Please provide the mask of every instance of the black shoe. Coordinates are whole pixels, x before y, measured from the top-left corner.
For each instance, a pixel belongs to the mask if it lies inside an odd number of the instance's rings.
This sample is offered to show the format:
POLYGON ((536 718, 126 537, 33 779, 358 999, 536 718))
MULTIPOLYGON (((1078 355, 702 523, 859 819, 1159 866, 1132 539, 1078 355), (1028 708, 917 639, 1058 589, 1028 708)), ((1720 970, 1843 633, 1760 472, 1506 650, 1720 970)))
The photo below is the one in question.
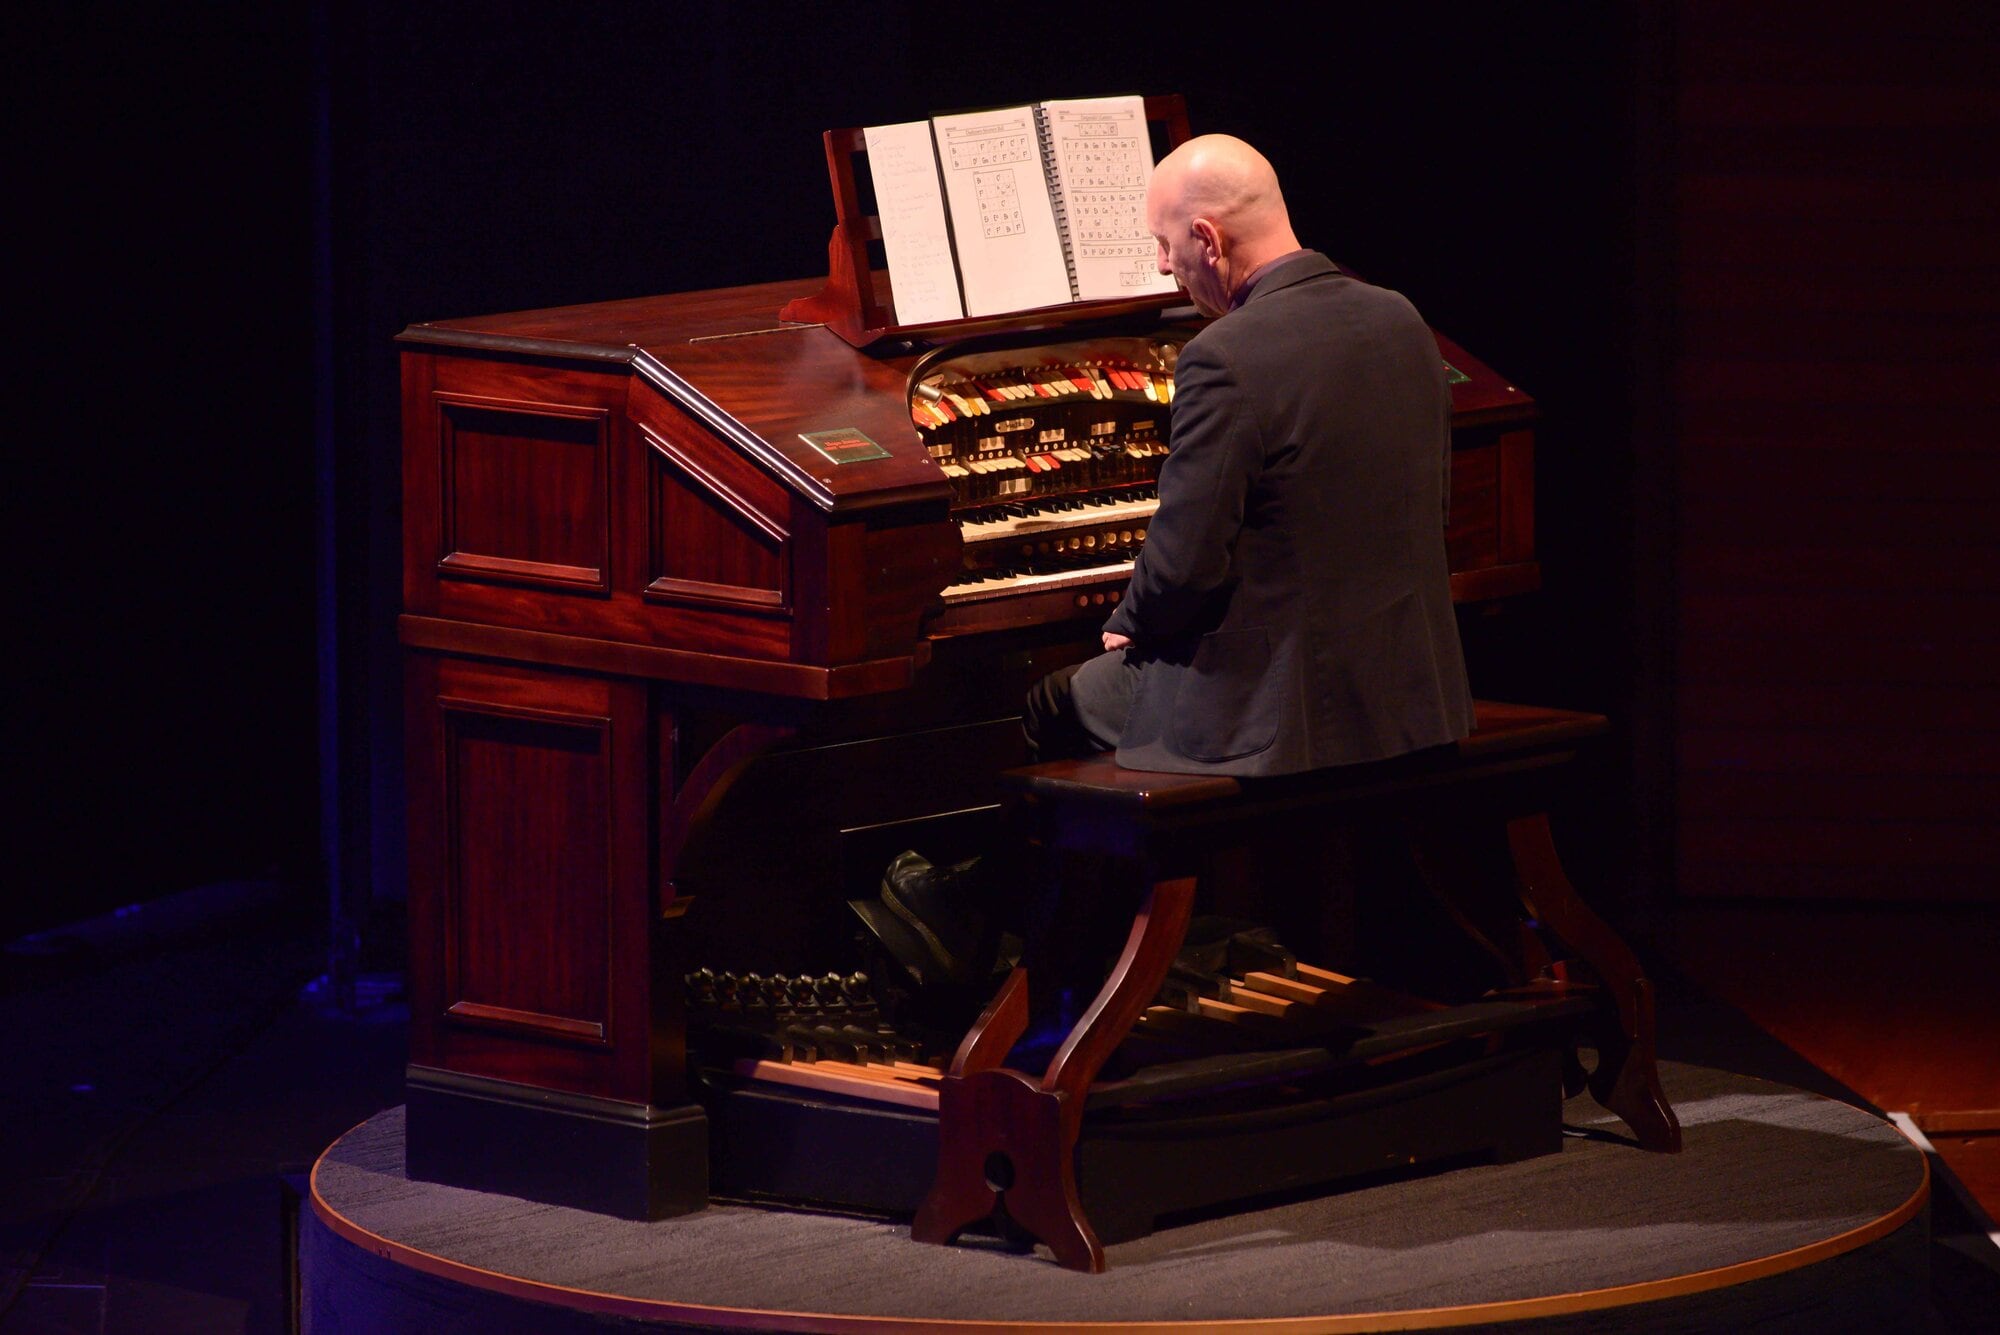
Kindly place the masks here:
POLYGON ((946 867, 936 867, 915 851, 905 851, 890 862, 880 885, 880 899, 914 935, 925 957, 924 976, 951 983, 970 984, 983 980, 993 969, 996 940, 984 908, 987 890, 977 857, 946 867))

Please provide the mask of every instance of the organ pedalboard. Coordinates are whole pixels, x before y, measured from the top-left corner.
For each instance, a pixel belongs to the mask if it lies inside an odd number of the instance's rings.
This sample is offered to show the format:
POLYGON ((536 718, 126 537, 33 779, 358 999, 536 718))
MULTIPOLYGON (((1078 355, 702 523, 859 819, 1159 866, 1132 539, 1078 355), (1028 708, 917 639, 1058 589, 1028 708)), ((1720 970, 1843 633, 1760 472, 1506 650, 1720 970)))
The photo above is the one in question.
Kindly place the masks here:
POLYGON ((875 996, 869 976, 862 972, 791 975, 698 969, 684 978, 690 1040, 702 1060, 743 1078, 933 1110, 945 1056, 927 1053, 924 1040, 898 1031, 875 996))
MULTIPOLYGON (((1126 1088, 1157 1088, 1188 1083, 1182 1066, 1193 1061, 1203 1081, 1239 1079, 1269 1064, 1263 1054, 1311 1046, 1311 1055, 1292 1050, 1296 1076, 1340 1064, 1340 1055, 1413 1056, 1439 1043, 1501 1028, 1480 1006, 1470 1025, 1441 1003, 1301 961, 1266 928, 1241 919, 1196 918, 1158 994, 1140 1017, 1106 1074, 1116 1073, 1093 1098, 1115 1103, 1126 1088), (1251 1064, 1241 1070, 1213 1063, 1231 1054, 1251 1064)), ((936 1019, 938 997, 887 987, 884 1000, 866 972, 785 975, 703 968, 683 977, 689 1039, 696 1065, 731 1083, 782 1087, 799 1096, 837 1098, 934 1114, 942 1078, 959 1037, 932 1024, 899 1025, 905 1009, 936 1019)), ((1521 1003, 1517 1024, 1546 1018, 1555 1012, 1521 1003)))

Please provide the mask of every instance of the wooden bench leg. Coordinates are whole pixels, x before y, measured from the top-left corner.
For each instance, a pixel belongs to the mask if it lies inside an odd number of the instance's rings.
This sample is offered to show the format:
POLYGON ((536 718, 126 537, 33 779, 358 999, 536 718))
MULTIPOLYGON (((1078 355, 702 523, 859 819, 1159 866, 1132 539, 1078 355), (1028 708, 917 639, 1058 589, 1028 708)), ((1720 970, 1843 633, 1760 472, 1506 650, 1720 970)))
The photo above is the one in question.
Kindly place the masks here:
POLYGON ((911 1237, 918 1242, 949 1244, 967 1228, 1001 1212, 1024 1233, 1050 1246, 1059 1265, 1096 1274, 1104 1269, 1103 1249, 1082 1210, 1074 1175, 1075 1121, 1063 1095, 1042 1089, 1031 1076, 1004 1067, 961 1076, 947 1076, 941 1084, 939 1106, 939 1167, 933 1186, 913 1221, 911 1237))
MULTIPOLYGON (((1524 916, 1518 896, 1494 894, 1496 868, 1478 855, 1458 826, 1443 832, 1414 819, 1405 822, 1405 834, 1414 866, 1434 901, 1471 941, 1491 959, 1507 989, 1528 991, 1560 972, 1546 946, 1524 916)), ((1572 1046, 1566 1046, 1561 1056, 1562 1092, 1566 1099, 1586 1090, 1589 1078, 1572 1046)))
POLYGON ((1629 947, 1576 893, 1561 865, 1545 812, 1509 820, 1506 833, 1522 900, 1529 913, 1575 951, 1615 1001, 1616 1019, 1598 1026, 1598 1062, 1588 1084, 1595 1100, 1625 1121, 1643 1149, 1673 1153, 1681 1148, 1681 1130, 1659 1082, 1655 1049, 1655 1009, 1653 988, 1629 947))
POLYGON ((1090 1084, 1159 989, 1185 937, 1193 906, 1194 878, 1156 881, 1135 914, 1124 948, 1095 999, 1065 1039, 1040 1079, 997 1065, 1027 1024, 1029 974, 1017 968, 963 1042, 939 1091, 939 1166, 932 1188, 912 1223, 913 1240, 943 1244, 1000 1209, 1023 1232, 1050 1246, 1059 1265, 1096 1274, 1104 1268, 1103 1248, 1082 1210, 1075 1177, 1075 1153, 1090 1084))
POLYGON ((1482 863, 1474 846, 1460 826, 1438 827, 1413 819, 1405 819, 1403 833, 1414 868, 1435 903, 1473 944, 1488 957, 1505 987, 1527 987, 1553 963, 1546 950, 1523 924, 1518 903, 1504 902, 1493 891, 1493 867, 1482 863))
POLYGON ((1051 1060, 1041 1082, 1044 1089, 1072 1095, 1079 1103, 1102 1067, 1157 995, 1186 937, 1198 882, 1192 876, 1154 882, 1135 912, 1125 945, 1099 992, 1051 1060))

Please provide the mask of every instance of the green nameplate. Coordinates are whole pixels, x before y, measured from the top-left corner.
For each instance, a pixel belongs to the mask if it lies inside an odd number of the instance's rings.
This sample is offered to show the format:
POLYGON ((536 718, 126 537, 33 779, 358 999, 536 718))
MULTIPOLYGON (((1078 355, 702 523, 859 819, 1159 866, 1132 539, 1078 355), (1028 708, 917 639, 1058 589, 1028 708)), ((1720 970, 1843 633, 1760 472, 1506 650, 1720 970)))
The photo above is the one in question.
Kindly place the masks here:
POLYGON ((840 429, 800 434, 800 438, 836 465, 847 464, 866 460, 890 457, 889 451, 855 428, 840 429))

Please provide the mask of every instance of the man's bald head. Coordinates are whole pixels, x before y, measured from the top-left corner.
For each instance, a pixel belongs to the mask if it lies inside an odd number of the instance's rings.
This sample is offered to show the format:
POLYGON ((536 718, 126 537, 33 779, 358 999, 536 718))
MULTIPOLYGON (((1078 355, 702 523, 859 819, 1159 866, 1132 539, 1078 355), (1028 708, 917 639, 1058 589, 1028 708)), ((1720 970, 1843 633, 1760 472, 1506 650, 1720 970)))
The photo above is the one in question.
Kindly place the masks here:
POLYGON ((1147 198, 1147 223, 1159 247, 1159 269, 1176 277, 1206 315, 1226 311, 1233 287, 1262 263, 1299 248, 1273 167, 1263 155, 1242 139, 1213 133, 1190 139, 1163 158, 1156 167, 1147 198))

